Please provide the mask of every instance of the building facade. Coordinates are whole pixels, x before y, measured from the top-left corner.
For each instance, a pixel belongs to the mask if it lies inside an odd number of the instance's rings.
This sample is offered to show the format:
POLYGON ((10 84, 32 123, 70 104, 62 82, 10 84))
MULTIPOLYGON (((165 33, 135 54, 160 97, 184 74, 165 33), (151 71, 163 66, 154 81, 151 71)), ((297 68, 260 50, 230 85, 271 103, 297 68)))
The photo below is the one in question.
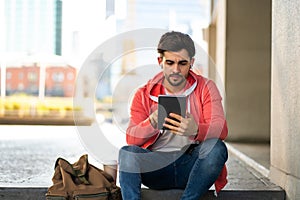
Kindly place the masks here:
POLYGON ((1 34, 1 39, 4 43, 0 48, 0 52, 20 52, 33 53, 42 52, 52 54, 61 55, 62 10, 62 0, 2 0, 2 13, 0 16, 4 18, 2 26, 4 33, 1 34))
POLYGON ((46 96, 56 96, 73 97, 76 79, 76 69, 70 66, 66 67, 57 66, 54 66, 46 68, 46 73, 45 90, 46 96))
MULTIPOLYGON (((32 66, 11 67, 7 67, 6 72, 6 95, 10 95, 18 93, 25 93, 29 95, 38 95, 39 93, 40 70, 40 66, 34 65, 32 66)), ((76 68, 69 66, 50 66, 46 67, 45 88, 45 96, 51 96, 72 97, 74 94, 74 90, 76 79, 76 68)))

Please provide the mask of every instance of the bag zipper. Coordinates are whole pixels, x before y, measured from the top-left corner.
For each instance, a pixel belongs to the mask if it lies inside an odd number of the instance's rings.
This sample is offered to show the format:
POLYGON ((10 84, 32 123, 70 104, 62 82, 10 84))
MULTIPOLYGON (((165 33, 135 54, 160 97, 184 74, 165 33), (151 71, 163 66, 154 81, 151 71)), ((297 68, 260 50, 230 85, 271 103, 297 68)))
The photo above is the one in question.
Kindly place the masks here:
POLYGON ((81 194, 77 195, 73 198, 75 198, 75 200, 78 200, 78 198, 89 197, 93 198, 94 197, 95 197, 109 196, 109 194, 111 193, 107 192, 102 192, 104 193, 92 194, 81 194))
POLYGON ((63 196, 55 196, 47 195, 46 198, 46 200, 49 200, 47 199, 52 200, 67 200, 67 198, 63 196))

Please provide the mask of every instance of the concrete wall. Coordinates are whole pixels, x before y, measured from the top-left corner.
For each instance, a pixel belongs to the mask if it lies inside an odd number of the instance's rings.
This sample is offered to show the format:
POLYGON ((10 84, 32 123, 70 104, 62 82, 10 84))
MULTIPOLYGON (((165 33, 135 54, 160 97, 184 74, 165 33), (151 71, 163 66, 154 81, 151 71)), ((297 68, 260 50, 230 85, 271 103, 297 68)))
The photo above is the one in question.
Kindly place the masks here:
POLYGON ((300 147, 299 143, 300 139, 300 8, 300 0, 273 0, 272 11, 272 74, 271 119, 271 162, 270 177, 272 181, 285 189, 287 194, 287 199, 300 199, 300 147))
POLYGON ((226 19, 227 21, 226 14, 226 1, 218 1, 220 2, 216 5, 217 7, 217 11, 213 14, 215 14, 215 28, 216 26, 215 35, 215 42, 216 40, 215 46, 216 44, 215 53, 215 74, 214 79, 219 88, 220 92, 223 97, 224 103, 225 105, 226 97, 225 90, 225 86, 224 81, 225 83, 226 54, 225 52, 226 46, 226 19))
POLYGON ((230 134, 230 139, 235 140, 268 141, 270 137, 270 94, 271 42, 271 0, 229 0, 227 6, 227 34, 226 69, 226 107, 228 122, 231 129, 230 134))
POLYGON ((216 43, 215 48, 210 45, 210 53, 215 52, 216 76, 212 77, 218 84, 220 79, 223 83, 226 91, 226 98, 225 107, 229 130, 229 135, 228 140, 235 141, 259 141, 261 142, 270 140, 270 99, 271 69, 271 0, 220 0, 217 4, 213 13, 213 19, 211 27, 211 37, 214 33, 216 43))
POLYGON ((225 109, 225 104, 226 98, 224 82, 225 80, 225 58, 226 38, 225 40, 226 34, 226 0, 223 1, 219 1, 216 5, 212 5, 213 9, 212 10, 212 21, 210 25, 206 31, 207 34, 206 39, 208 43, 208 50, 210 58, 208 73, 209 78, 215 81, 218 87, 223 98, 223 105, 225 109))

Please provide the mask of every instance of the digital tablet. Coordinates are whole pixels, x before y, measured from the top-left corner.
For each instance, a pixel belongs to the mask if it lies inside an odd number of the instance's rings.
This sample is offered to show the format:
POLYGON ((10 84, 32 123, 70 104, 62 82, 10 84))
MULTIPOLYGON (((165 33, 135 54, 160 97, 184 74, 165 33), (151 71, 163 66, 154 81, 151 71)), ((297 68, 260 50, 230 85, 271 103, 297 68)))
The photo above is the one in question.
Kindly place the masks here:
POLYGON ((165 130, 169 129, 163 126, 163 125, 165 122, 165 118, 169 116, 170 113, 175 113, 180 115, 183 117, 185 117, 186 113, 186 96, 184 95, 159 95, 158 98, 158 129, 161 130, 165 130))

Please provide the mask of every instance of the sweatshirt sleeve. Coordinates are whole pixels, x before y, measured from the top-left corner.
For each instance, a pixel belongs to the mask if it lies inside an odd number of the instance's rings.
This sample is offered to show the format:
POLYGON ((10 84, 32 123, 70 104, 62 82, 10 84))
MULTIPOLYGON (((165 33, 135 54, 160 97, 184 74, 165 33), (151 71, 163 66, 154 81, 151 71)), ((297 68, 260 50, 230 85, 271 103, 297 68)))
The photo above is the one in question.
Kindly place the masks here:
POLYGON ((150 121, 149 116, 151 113, 150 105, 149 104, 149 100, 148 100, 144 98, 148 98, 144 95, 143 89, 139 89, 135 94, 131 104, 130 111, 130 116, 129 125, 126 132, 126 140, 129 145, 134 145, 141 146, 160 132, 152 126, 150 121))
POLYGON ((206 139, 213 138, 218 138, 223 140, 227 137, 228 131, 227 125, 222 104, 222 98, 220 94, 218 89, 213 81, 209 80, 205 85, 201 93, 202 110, 202 114, 203 118, 199 123, 198 128, 198 133, 194 139, 195 140, 202 141, 206 139))

